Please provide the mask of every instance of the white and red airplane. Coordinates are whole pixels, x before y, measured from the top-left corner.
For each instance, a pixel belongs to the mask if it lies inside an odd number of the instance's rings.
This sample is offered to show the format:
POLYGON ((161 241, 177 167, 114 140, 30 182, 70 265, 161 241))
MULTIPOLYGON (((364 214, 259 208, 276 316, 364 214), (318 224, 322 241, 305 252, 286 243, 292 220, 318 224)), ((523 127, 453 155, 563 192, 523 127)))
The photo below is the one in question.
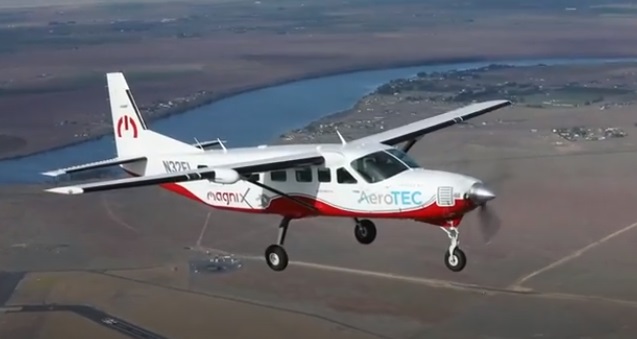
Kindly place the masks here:
POLYGON ((512 104, 506 100, 491 101, 473 104, 442 114, 355 140, 347 141, 338 133, 342 143, 279 145, 227 149, 221 140, 190 144, 171 138, 148 129, 134 101, 124 75, 120 73, 107 73, 107 81, 117 155, 116 158, 45 172, 44 175, 55 176, 117 165, 134 177, 52 188, 45 191, 62 194, 76 194, 153 185, 157 185, 183 196, 216 208, 244 212, 282 215, 277 242, 266 248, 265 257, 270 268, 276 271, 283 271, 288 265, 288 256, 283 246, 290 220, 319 216, 342 217, 353 218, 355 225, 355 237, 362 244, 372 244, 377 234, 375 224, 368 219, 410 219, 441 227, 450 237, 450 245, 445 255, 445 264, 452 271, 459 272, 466 266, 466 256, 460 248, 458 227, 464 214, 483 206, 496 196, 480 180, 460 174, 424 169, 406 153, 424 135, 512 104), (210 149, 214 144, 221 149, 210 149), (394 147, 406 142, 402 148, 394 147))

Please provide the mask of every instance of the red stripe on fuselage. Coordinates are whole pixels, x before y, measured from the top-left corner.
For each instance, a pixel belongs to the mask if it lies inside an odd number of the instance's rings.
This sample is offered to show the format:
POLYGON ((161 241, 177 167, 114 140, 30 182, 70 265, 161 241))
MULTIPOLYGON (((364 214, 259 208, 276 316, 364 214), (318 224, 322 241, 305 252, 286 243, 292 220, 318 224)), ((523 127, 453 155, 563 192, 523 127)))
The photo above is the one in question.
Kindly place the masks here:
MULTIPOLYGON (((302 196, 293 196, 294 198, 314 207, 319 213, 312 211, 288 198, 280 196, 272 199, 269 205, 263 209, 242 208, 211 204, 198 197, 186 188, 176 183, 159 184, 163 188, 179 195, 215 208, 232 211, 247 213, 270 214, 274 214, 296 218, 302 218, 316 216, 353 217, 385 218, 390 219, 413 219, 438 225, 445 226, 447 220, 455 219, 454 225, 460 222, 463 214, 472 210, 476 207, 468 200, 456 200, 456 205, 449 207, 442 207, 434 203, 428 206, 421 208, 407 211, 393 212, 378 212, 350 211, 329 205, 316 199, 302 196)), ((138 177, 139 175, 124 169, 130 175, 138 177)))

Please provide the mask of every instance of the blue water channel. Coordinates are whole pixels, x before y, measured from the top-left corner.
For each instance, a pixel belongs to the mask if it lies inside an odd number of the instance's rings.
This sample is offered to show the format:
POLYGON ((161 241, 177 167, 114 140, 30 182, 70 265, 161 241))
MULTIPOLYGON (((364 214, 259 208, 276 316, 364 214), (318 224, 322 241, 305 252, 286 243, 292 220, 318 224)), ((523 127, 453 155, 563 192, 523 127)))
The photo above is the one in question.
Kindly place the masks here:
MULTIPOLYGON (((201 141, 219 138, 227 140, 227 147, 249 146, 270 142, 279 135, 295 128, 299 128, 324 116, 351 108, 363 96, 389 80, 414 76, 419 72, 439 72, 478 68, 496 63, 515 66, 571 64, 597 64, 611 62, 637 61, 637 58, 611 58, 609 59, 543 59, 461 63, 429 65, 349 73, 293 82, 243 93, 176 115, 157 120, 149 124, 149 128, 172 137, 189 142, 194 142, 194 137, 201 141)), ((110 134, 97 139, 25 157, 0 161, 0 183, 35 183, 51 180, 39 174, 47 170, 114 157, 115 151, 113 138, 110 134)), ((133 95, 136 89, 132 88, 133 95)), ((108 104, 101 102, 95 104, 108 104)))

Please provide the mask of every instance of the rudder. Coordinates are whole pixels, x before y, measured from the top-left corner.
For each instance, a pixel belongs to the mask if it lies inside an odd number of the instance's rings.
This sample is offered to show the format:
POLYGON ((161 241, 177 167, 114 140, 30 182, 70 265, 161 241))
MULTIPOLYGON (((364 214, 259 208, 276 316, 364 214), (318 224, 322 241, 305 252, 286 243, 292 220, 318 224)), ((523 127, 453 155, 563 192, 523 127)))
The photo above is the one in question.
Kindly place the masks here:
POLYGON ((150 153, 177 152, 183 152, 200 151, 190 145, 155 132, 148 130, 147 126, 137 106, 127 82, 122 72, 107 73, 107 83, 115 143, 118 157, 122 157, 146 155, 150 153))
POLYGON ((116 147, 118 156, 125 156, 143 154, 144 150, 142 146, 141 137, 143 132, 147 127, 137 107, 123 73, 119 72, 107 73, 107 82, 111 113, 116 147))

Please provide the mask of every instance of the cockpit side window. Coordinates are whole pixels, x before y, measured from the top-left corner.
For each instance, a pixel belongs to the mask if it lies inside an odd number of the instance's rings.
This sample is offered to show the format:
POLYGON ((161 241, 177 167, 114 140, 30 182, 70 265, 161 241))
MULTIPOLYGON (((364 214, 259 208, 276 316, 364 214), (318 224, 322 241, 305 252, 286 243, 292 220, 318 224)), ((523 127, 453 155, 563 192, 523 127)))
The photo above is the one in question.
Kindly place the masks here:
POLYGON ((378 152, 372 153, 357 159, 351 162, 351 166, 355 170, 369 183, 376 183, 394 176, 404 171, 410 169, 405 164, 385 151, 380 151, 378 152))
POLYGON ((406 153, 400 150, 395 148, 393 148, 386 150, 386 151, 394 156, 406 164, 408 167, 413 168, 421 168, 421 166, 412 158, 406 153))
POLYGON ((341 167, 342 168, 337 169, 336 173, 337 175, 337 182, 341 184, 355 184, 358 182, 357 181, 346 169, 341 167))

